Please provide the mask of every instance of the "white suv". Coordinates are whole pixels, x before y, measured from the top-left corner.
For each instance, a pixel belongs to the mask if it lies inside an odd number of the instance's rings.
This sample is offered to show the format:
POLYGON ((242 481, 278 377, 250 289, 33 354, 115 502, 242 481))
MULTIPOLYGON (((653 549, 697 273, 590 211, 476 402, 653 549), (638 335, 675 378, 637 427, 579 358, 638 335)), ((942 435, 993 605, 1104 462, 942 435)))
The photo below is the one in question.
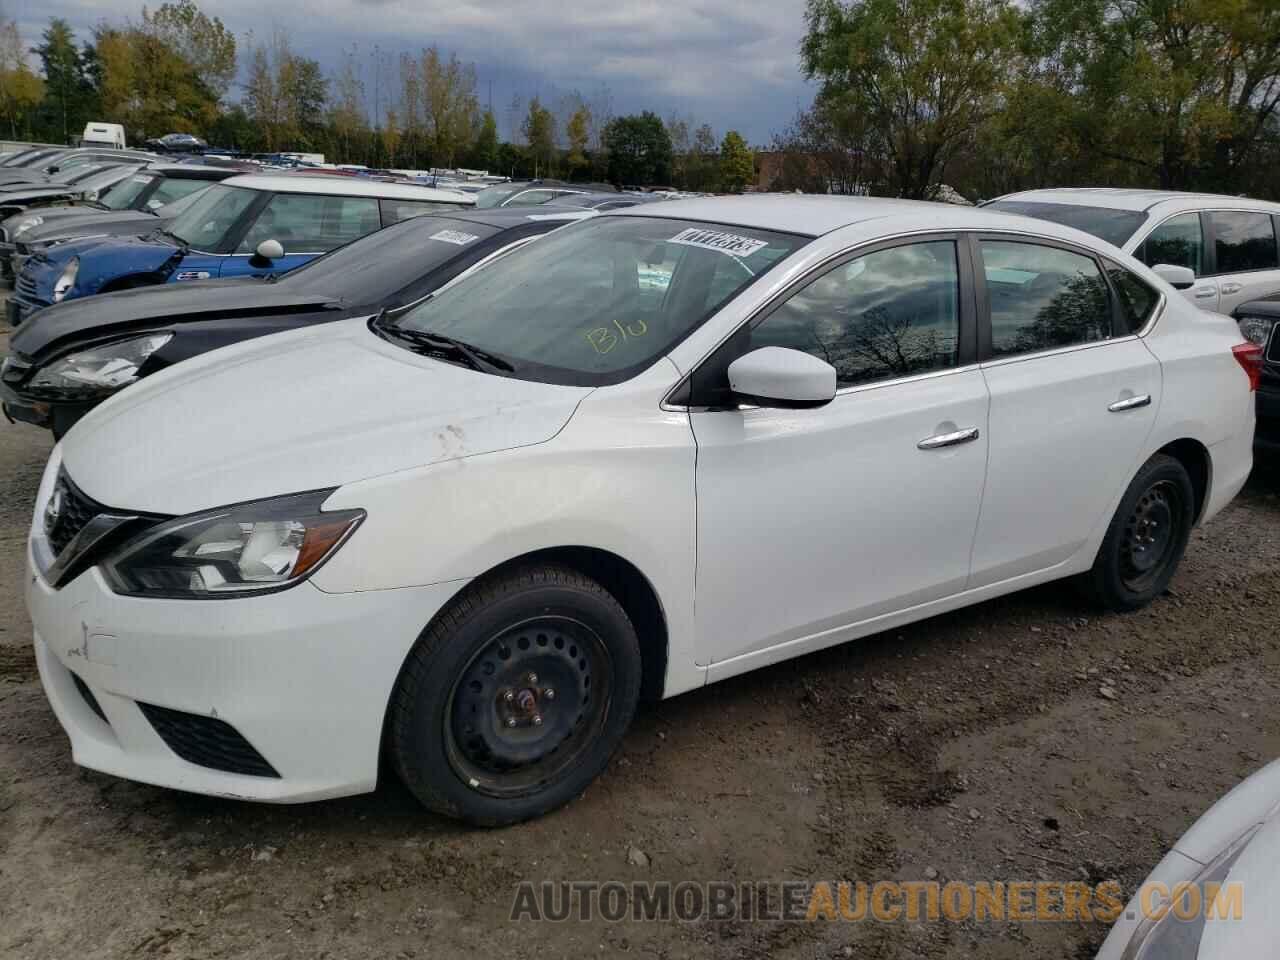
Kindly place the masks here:
POLYGON ((1180 271, 1156 270, 1203 310, 1228 314, 1242 303, 1280 293, 1280 204, 1221 195, 1130 189, 1080 188, 1026 191, 1001 197, 986 205, 988 209, 1031 216, 1084 230, 1124 250, 1153 268, 1176 267, 1188 268, 1195 276, 1177 276, 1180 271))

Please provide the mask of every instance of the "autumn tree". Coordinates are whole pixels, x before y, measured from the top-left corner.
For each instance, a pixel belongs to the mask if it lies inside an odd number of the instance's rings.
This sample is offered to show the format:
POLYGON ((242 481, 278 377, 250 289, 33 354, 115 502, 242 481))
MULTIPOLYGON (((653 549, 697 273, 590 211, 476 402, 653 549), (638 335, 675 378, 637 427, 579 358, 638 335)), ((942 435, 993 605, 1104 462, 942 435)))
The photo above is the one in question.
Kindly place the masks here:
POLYGON ((20 119, 27 118, 30 112, 44 97, 44 83, 29 68, 16 22, 8 20, 0 22, 0 117, 8 121, 11 136, 17 138, 20 119))
POLYGON ((590 133, 591 116, 588 108, 583 103, 570 116, 566 126, 566 134, 568 145, 566 161, 571 177, 588 169, 591 163, 587 155, 587 149, 590 133))
POLYGON ((461 63, 454 52, 446 60, 435 45, 422 52, 420 70, 425 126, 432 145, 432 163, 437 166, 453 167, 472 141, 480 125, 478 98, 476 94, 476 75, 474 65, 461 63))
POLYGON ((528 154, 534 165, 534 176, 539 178, 554 175, 556 157, 554 123, 552 112, 543 106, 539 98, 535 96, 529 103, 528 110, 521 129, 528 147, 528 154))

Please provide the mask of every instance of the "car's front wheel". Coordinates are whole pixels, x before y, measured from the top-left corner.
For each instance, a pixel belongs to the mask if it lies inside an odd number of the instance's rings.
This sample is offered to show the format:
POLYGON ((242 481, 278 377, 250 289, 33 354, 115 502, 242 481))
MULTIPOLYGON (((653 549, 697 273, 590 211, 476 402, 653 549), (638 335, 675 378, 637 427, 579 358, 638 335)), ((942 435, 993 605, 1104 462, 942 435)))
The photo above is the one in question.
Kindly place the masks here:
POLYGON ((634 715, 640 687, 641 658, 635 629, 617 600, 599 584, 568 567, 545 564, 526 567, 471 585, 426 629, 408 658, 392 698, 389 732, 391 753, 402 780, 426 807, 481 825, 511 824, 549 811, 578 796, 605 767, 634 715))
POLYGON ((1173 576, 1185 550, 1195 518, 1195 492, 1188 472, 1177 459, 1158 453, 1144 464, 1127 489, 1110 524, 1092 568, 1082 579, 1086 593, 1101 606, 1118 611, 1138 610, 1164 592, 1173 576))

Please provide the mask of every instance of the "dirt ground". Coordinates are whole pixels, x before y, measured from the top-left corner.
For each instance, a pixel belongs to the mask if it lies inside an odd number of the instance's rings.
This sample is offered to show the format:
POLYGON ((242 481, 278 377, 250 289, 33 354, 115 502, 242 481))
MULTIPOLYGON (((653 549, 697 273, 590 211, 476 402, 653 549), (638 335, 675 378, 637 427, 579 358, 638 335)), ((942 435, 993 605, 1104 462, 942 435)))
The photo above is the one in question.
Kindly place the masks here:
POLYGON ((390 776, 373 795, 295 807, 256 805, 176 793, 78 770, 37 680, 21 593, 25 529, 48 442, 41 431, 0 423, 0 956, 10 958, 181 957, 199 958, 600 957, 880 957, 1090 958, 1107 933, 1103 923, 1015 923, 513 922, 509 915, 520 880, 814 881, 819 880, 1119 880, 1128 894, 1199 814, 1235 783, 1280 753, 1280 721, 1270 708, 1280 692, 1280 472, 1256 473, 1240 500, 1194 539, 1170 593, 1144 612, 1121 617, 1084 612, 1067 587, 1044 587, 705 688, 644 710, 605 776, 574 804, 539 821, 504 830, 476 831, 425 814, 390 776))

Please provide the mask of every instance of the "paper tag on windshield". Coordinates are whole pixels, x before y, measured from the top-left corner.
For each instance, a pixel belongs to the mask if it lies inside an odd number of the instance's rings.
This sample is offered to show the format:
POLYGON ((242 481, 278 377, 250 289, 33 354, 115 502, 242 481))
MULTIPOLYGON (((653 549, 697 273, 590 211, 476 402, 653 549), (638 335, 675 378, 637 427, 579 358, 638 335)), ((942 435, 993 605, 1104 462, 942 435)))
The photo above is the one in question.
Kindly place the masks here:
POLYGON ((428 239, 435 240, 457 245, 466 245, 479 239, 478 235, 474 235, 454 230, 442 230, 430 236, 428 239))
POLYGON ((694 228, 689 228, 670 238, 670 242, 719 251, 737 257, 746 258, 769 244, 765 241, 730 233, 694 228))

